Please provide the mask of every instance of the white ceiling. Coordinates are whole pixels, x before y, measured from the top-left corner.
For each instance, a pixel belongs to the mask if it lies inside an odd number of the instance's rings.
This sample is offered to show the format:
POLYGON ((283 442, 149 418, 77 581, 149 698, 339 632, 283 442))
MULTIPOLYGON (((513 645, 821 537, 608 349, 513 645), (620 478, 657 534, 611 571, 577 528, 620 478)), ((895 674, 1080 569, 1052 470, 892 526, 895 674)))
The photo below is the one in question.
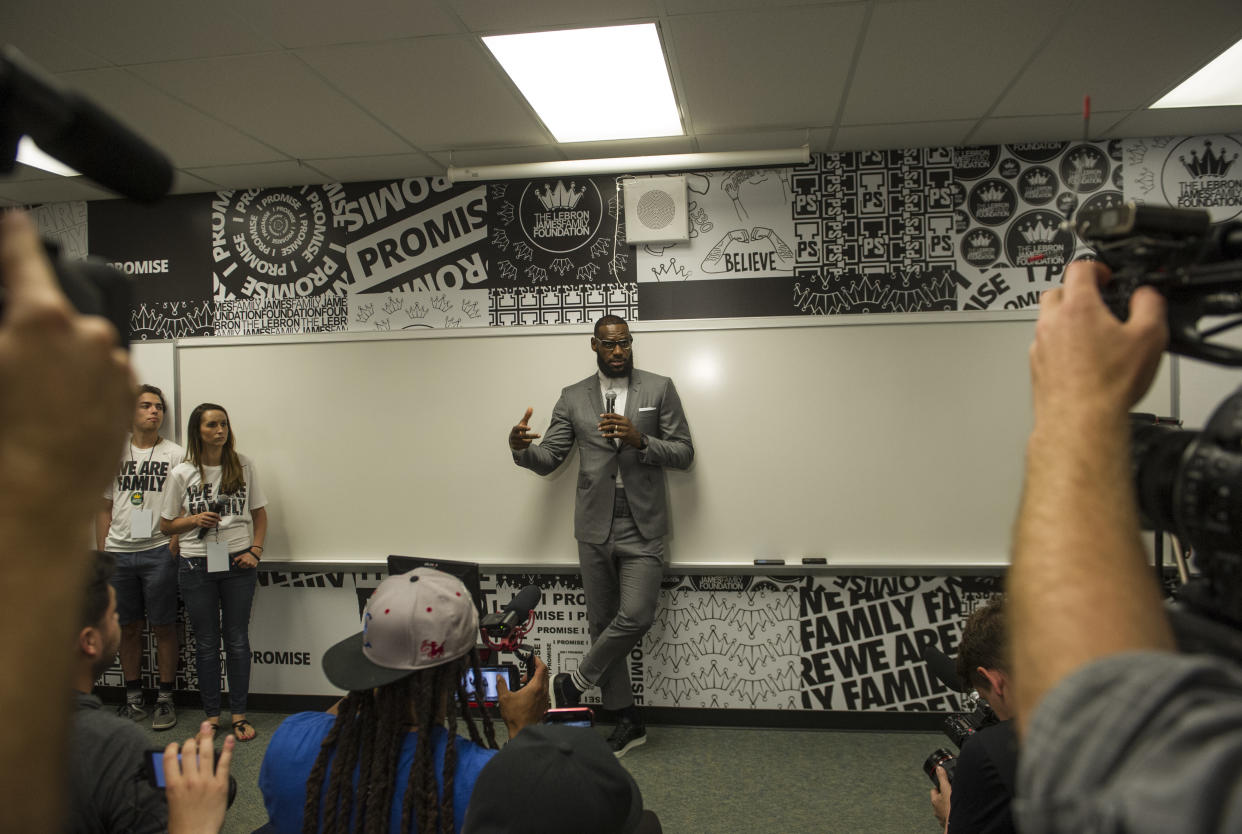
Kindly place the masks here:
MULTIPOLYGON (((1081 96, 1092 95, 1091 135, 1100 138, 1242 131, 1242 107, 1152 111, 1144 109, 1242 36, 1242 1, 1224 0, 839 0, 286 0, 7 0, 0 9, 0 38, 117 115, 169 154, 177 169, 176 192, 438 175, 448 166, 662 153, 787 148, 808 143, 817 151, 1053 140, 1082 136, 1081 96), (557 144, 480 42, 480 35, 656 20, 662 35, 687 136, 636 141, 557 144)), ((16 175, 0 181, 0 204, 106 198, 98 187, 20 166, 16 175)), ((548 73, 576 71, 549 54, 548 73)))

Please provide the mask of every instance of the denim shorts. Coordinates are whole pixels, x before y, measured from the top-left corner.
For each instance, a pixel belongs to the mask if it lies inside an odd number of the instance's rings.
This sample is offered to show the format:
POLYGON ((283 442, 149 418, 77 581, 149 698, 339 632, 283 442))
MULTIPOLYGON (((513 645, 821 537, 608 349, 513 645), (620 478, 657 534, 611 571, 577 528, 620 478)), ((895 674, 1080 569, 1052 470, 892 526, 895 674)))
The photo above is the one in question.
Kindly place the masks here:
POLYGON ((153 626, 171 625, 176 622, 178 598, 178 557, 174 556, 166 544, 156 548, 133 552, 112 552, 118 562, 111 582, 116 591, 118 618, 122 626, 146 619, 153 626))

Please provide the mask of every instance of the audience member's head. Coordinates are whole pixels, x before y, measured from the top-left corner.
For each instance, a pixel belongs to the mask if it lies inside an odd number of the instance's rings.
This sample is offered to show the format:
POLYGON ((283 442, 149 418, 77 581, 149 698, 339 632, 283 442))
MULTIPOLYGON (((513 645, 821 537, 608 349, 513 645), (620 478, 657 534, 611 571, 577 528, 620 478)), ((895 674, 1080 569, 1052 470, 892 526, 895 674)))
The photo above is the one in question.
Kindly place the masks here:
MULTIPOLYGON (((457 578, 427 567, 384 579, 367 602, 363 618, 363 631, 338 643, 325 653, 323 667, 329 682, 350 692, 338 707, 338 718, 323 744, 307 784, 306 820, 319 820, 319 797, 323 795, 322 831, 346 830, 354 813, 360 829, 374 817, 379 830, 387 830, 402 739, 412 726, 419 730, 415 759, 403 794, 401 830, 411 830, 412 819, 420 832, 454 831, 453 784, 457 761, 455 744, 447 744, 443 765, 443 800, 438 802, 432 727, 445 726, 451 739, 456 735, 459 714, 474 744, 484 744, 469 712, 468 699, 462 688, 463 673, 472 666, 476 680, 482 680, 475 646, 479 636, 478 611, 467 588, 457 578), (356 801, 352 777, 357 767, 361 772, 356 801)), ((498 748, 490 715, 484 707, 481 721, 488 748, 498 748)))
POLYGON ((589 729, 547 724, 528 727, 509 743, 481 770, 467 813, 462 834, 634 834, 643 820, 643 805, 639 788, 627 770, 619 763, 605 739, 589 729))
POLYGON ((91 682, 96 679, 114 662, 120 644, 121 632, 117 612, 115 591, 110 581, 115 565, 115 556, 106 552, 96 552, 92 561, 85 594, 78 619, 77 645, 79 664, 89 668, 91 682))
POLYGON ((1001 719, 1008 719, 1013 714, 1012 697, 1009 675, 1010 666, 1004 597, 998 595, 973 612, 965 623, 956 660, 957 673, 962 680, 979 692, 1001 719))

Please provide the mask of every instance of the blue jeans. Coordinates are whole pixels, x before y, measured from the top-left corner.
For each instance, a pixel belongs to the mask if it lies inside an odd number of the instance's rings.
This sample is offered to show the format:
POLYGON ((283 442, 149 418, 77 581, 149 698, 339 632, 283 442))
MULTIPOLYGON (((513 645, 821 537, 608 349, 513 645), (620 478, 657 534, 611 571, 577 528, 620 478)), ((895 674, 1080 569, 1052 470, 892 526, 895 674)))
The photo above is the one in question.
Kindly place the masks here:
POLYGON ((249 683, 251 658, 248 628, 257 581, 257 569, 231 566, 229 571, 207 572, 205 558, 182 558, 179 573, 180 590, 195 634, 198 682, 204 712, 209 717, 220 715, 221 689, 220 647, 222 632, 227 663, 230 709, 233 714, 245 714, 249 683))

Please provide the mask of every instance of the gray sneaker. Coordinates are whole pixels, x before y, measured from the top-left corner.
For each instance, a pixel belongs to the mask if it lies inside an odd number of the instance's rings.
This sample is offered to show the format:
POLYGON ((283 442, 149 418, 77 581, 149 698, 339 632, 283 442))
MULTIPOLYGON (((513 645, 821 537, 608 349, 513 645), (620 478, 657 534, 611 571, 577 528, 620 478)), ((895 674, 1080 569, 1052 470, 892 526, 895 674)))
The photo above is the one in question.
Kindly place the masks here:
POLYGON ((165 730, 170 729, 176 725, 177 721, 175 709, 171 700, 157 700, 153 712, 153 720, 152 727, 156 730, 165 730))
POLYGON ((127 700, 117 711, 118 716, 135 721, 135 722, 144 720, 148 714, 140 703, 134 703, 127 700))

